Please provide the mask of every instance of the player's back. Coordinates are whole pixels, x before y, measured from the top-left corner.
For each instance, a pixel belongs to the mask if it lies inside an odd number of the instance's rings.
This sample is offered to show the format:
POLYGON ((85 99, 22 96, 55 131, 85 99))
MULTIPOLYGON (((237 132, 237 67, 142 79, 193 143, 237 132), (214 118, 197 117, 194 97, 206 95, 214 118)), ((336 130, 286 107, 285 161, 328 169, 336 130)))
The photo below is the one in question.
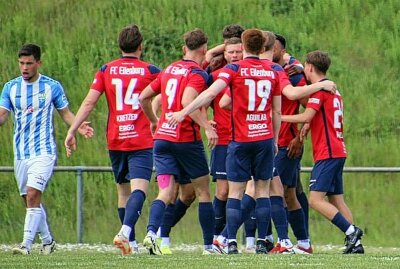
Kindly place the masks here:
POLYGON ((201 140, 200 127, 188 115, 179 125, 172 127, 168 123, 168 117, 174 112, 179 111, 183 108, 182 99, 185 89, 188 87, 195 89, 199 94, 206 88, 208 75, 196 62, 189 60, 180 60, 173 63, 163 70, 158 78, 151 84, 153 89, 160 92, 162 96, 161 98, 162 110, 158 126, 154 138, 157 139, 162 139, 174 142, 188 142, 201 140))
POLYGON ((142 91, 150 82, 156 78, 160 71, 158 67, 143 61, 135 57, 121 57, 121 58, 103 65, 97 73, 91 88, 105 93, 109 110, 109 114, 107 128, 107 138, 109 150, 138 150, 152 147, 152 135, 150 131, 150 125, 148 120, 141 109, 138 97, 142 91))
POLYGON ((264 140, 273 138, 273 134, 271 117, 272 101, 272 96, 280 95, 280 88, 278 75, 272 68, 257 57, 248 57, 233 64, 229 64, 224 67, 219 74, 219 78, 223 79, 233 77, 230 82, 232 103, 232 140, 239 142, 247 142, 264 140))
POLYGON ((325 91, 319 91, 310 96, 308 101, 307 108, 314 108, 317 112, 312 120, 310 124, 313 148, 313 152, 315 161, 326 159, 347 157, 347 154, 343 136, 343 100, 338 90, 334 95, 325 91))

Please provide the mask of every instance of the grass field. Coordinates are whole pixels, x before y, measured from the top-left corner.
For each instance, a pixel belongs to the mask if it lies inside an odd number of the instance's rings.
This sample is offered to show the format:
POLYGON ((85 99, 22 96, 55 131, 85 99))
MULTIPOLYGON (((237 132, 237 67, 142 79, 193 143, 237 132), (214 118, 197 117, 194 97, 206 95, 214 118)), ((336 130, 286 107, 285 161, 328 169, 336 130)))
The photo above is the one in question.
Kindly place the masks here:
POLYGON ((375 248, 366 246, 366 255, 342 255, 339 246, 316 246, 316 254, 310 255, 265 255, 243 254, 231 256, 227 255, 221 255, 205 256, 201 255, 201 248, 197 245, 181 245, 173 249, 174 254, 170 256, 151 256, 146 254, 145 250, 141 248, 141 254, 127 257, 123 257, 110 245, 59 245, 57 251, 49 256, 40 256, 37 249, 29 257, 23 256, 16 256, 11 254, 11 246, 2 244, 0 254, 1 268, 160 268, 164 269, 173 268, 244 268, 327 268, 400 268, 400 261, 399 248, 375 248))

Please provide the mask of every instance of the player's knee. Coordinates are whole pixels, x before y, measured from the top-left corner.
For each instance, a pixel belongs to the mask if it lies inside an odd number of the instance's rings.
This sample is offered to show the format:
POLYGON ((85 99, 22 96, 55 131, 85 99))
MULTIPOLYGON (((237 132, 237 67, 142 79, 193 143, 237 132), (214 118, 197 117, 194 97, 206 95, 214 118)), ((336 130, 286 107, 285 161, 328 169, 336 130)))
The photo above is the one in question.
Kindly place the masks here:
POLYGON ((39 207, 40 205, 41 195, 41 191, 34 188, 28 187, 27 191, 26 200, 26 204, 28 208, 39 207))
POLYGON ((219 200, 223 200, 223 201, 227 200, 228 194, 228 189, 226 188, 224 189, 217 189, 216 195, 219 200))

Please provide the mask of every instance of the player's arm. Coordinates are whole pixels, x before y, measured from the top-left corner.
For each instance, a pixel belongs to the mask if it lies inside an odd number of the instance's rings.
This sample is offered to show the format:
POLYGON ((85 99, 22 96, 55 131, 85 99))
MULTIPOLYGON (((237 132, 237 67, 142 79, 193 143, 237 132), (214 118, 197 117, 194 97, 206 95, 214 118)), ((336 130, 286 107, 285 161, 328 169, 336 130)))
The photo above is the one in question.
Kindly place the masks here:
POLYGON ((317 111, 312 108, 306 108, 306 109, 303 113, 294 115, 282 115, 282 121, 296 123, 310 123, 312 119, 315 115, 317 111))
POLYGON ((159 114, 161 110, 161 94, 159 94, 153 98, 151 102, 153 112, 156 116, 159 115, 159 114))
MULTIPOLYGON (((141 107, 144 113, 149 120, 151 125, 151 129, 152 133, 154 133, 156 128, 158 119, 153 109, 152 102, 152 98, 156 96, 158 93, 152 89, 151 85, 149 84, 141 93, 139 97, 139 101, 141 105, 141 107)), ((161 98, 161 94, 160 97, 158 98, 161 98)))
POLYGON ((273 96, 272 103, 272 121, 273 125, 274 137, 275 145, 277 145, 279 134, 281 123, 281 96, 279 95, 275 96, 273 96))
POLYGON ((221 44, 208 50, 205 56, 205 61, 209 63, 211 62, 212 58, 214 58, 216 56, 224 53, 225 45, 226 44, 221 44))
POLYGON ((218 94, 222 90, 227 86, 227 83, 221 79, 217 79, 208 89, 204 91, 199 95, 189 104, 180 111, 176 112, 175 111, 169 120, 168 123, 170 126, 174 126, 183 121, 184 118, 191 113, 197 109, 210 103, 218 94))
POLYGON ((6 122, 8 118, 9 112, 7 109, 0 107, 0 125, 2 125, 6 122))
POLYGON ((283 88, 282 93, 290 100, 296 100, 309 96, 314 93, 320 90, 324 90, 333 93, 337 92, 336 91, 336 86, 334 82, 329 80, 325 80, 309 85, 294 87, 290 84, 287 85, 283 88))
MULTIPOLYGON (((214 129, 208 120, 207 115, 207 113, 205 107, 201 107, 200 109, 196 109, 196 110, 189 114, 189 117, 205 130, 206 135, 208 139, 208 145, 210 148, 214 148, 217 143, 218 139, 218 137, 214 129)), ((185 107, 189 105, 193 100, 195 100, 198 95, 198 92, 192 87, 186 87, 184 91, 184 93, 182 97, 182 106, 185 107)))
POLYGON ((227 94, 225 93, 220 100, 219 105, 222 109, 231 110, 232 108, 232 101, 231 97, 227 94))

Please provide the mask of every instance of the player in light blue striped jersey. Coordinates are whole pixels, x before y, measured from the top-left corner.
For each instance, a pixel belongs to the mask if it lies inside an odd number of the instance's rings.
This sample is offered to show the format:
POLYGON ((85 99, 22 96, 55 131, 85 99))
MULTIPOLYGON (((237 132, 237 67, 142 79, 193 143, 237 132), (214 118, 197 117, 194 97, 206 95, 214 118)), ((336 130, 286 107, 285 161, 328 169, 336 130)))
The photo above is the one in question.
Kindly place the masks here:
MULTIPOLYGON (((13 254, 30 254, 31 247, 37 232, 39 233, 42 241, 41 254, 51 254, 55 248, 55 242, 49 230, 46 212, 41 202, 41 197, 51 177, 56 160, 57 152, 54 136, 53 115, 54 108, 58 111, 63 121, 69 125, 71 125, 75 117, 68 107, 68 101, 65 95, 63 88, 59 82, 39 73, 41 51, 40 47, 34 44, 27 44, 22 47, 18 54, 21 75, 5 84, 0 99, 0 125, 5 123, 10 112, 13 114, 14 124, 14 137, 13 141, 14 153, 14 170, 20 194, 24 201, 27 209, 25 219, 23 241, 21 245, 13 249, 13 254)), ((87 138, 93 136, 93 130, 86 122, 81 125, 80 133, 87 138)))

